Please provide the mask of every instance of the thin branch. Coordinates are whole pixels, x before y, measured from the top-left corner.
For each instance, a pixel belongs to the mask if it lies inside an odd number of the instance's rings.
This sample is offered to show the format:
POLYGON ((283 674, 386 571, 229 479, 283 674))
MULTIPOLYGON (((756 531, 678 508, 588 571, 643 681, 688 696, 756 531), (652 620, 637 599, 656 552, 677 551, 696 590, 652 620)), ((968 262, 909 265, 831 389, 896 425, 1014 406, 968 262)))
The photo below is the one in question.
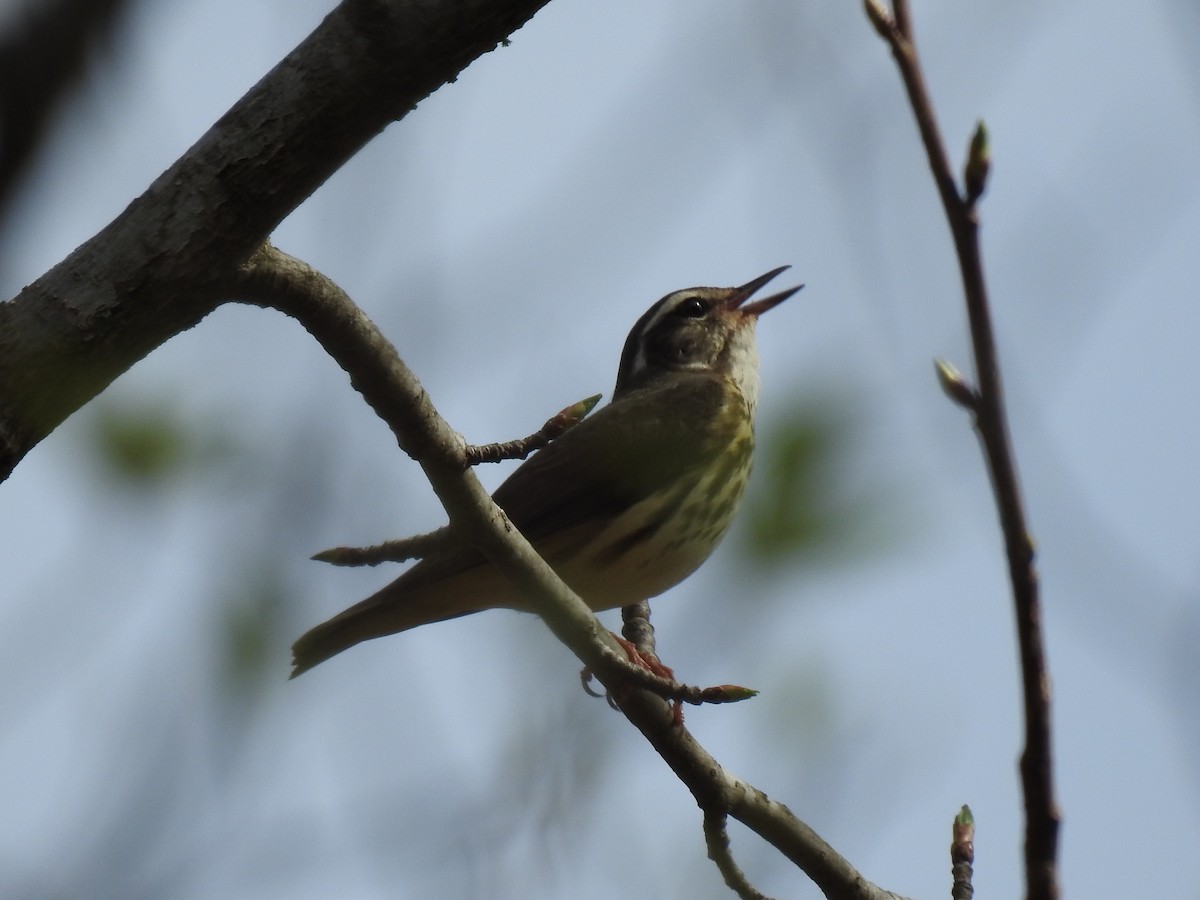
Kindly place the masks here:
POLYGON ((727 830, 727 816, 723 813, 705 813, 703 820, 703 830, 709 857, 716 864, 726 883, 743 900, 771 900, 751 884, 733 858, 727 830))
POLYGON ((463 441, 437 413, 419 383, 373 324, 331 280, 270 245, 263 245, 247 262, 227 288, 249 303, 278 309, 297 319, 350 376, 352 384, 393 431, 401 447, 420 464, 463 540, 479 548, 492 565, 521 589, 550 629, 611 690, 623 688, 620 710, 643 733, 708 814, 728 813, 765 839, 801 868, 831 900, 895 900, 896 896, 870 883, 828 844, 783 806, 729 773, 682 727, 674 725, 670 706, 659 695, 643 690, 629 690, 629 684, 652 676, 625 661, 614 639, 587 607, 546 564, 493 503, 470 468, 464 466, 463 441))
POLYGON ((892 8, 898 30, 907 40, 912 41, 914 36, 911 16, 907 0, 893 0, 892 8))
MULTIPOLYGON (((456 541, 449 526, 430 532, 366 547, 336 547, 314 554, 313 560, 340 566, 373 566, 386 562, 402 562, 424 558, 456 541)), ((548 420, 540 430, 523 439, 482 445, 466 445, 462 451, 466 467, 486 462, 498 462, 508 459, 523 459, 533 452, 545 446, 579 423, 595 406, 602 395, 594 395, 565 408, 548 420)))
POLYGON ((1057 864, 1060 815, 1054 795, 1050 717, 1050 689, 1041 624, 1041 613, 1033 544, 1025 519, 1004 404, 1002 385, 979 242, 976 202, 984 189, 990 161, 986 130, 979 126, 971 142, 965 173, 966 189, 960 196, 940 134, 917 55, 906 2, 895 0, 891 15, 878 0, 865 0, 868 18, 889 45, 899 68, 953 237, 964 290, 978 384, 970 399, 999 512, 1015 609, 1021 663, 1026 742, 1020 765, 1026 813, 1025 860, 1029 900, 1055 900, 1059 895, 1057 864))
POLYGON ((541 429, 522 439, 481 445, 468 445, 463 449, 467 465, 472 466, 482 463, 492 463, 513 459, 524 459, 532 453, 546 446, 583 420, 598 403, 602 395, 596 394, 567 407, 548 419, 541 429))

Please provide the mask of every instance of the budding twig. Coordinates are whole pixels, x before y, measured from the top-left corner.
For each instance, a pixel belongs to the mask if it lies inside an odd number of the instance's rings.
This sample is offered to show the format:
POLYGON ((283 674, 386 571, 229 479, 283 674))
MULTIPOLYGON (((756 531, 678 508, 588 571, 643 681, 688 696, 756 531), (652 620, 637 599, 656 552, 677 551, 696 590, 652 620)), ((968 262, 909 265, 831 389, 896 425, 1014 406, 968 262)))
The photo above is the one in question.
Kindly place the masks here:
POLYGON ((538 431, 522 439, 478 445, 467 445, 463 452, 466 467, 512 459, 524 459, 535 451, 547 445, 583 420, 598 403, 602 395, 597 394, 569 406, 550 418, 538 431))
MULTIPOLYGON (((597 394, 569 406, 550 418, 539 431, 522 439, 481 445, 468 445, 463 449, 464 469, 484 462, 497 462, 507 459, 523 459, 536 450, 542 448, 580 422, 595 406, 602 395, 597 394)), ((451 539, 451 529, 447 526, 432 532, 402 539, 392 540, 368 547, 335 547, 314 555, 311 559, 339 566, 374 566, 384 562, 400 562, 423 558, 448 545, 451 539)))
MULTIPOLYGON (((721 685, 702 687, 685 684, 676 680, 671 669, 661 663, 654 651, 653 627, 649 624, 649 605, 644 601, 622 608, 624 641, 617 639, 626 651, 626 659, 614 653, 609 662, 616 667, 632 686, 645 689, 664 699, 673 702, 672 720, 676 726, 681 726, 683 719, 679 706, 682 702, 694 705, 734 703, 754 697, 759 691, 737 685, 721 685)), ((619 702, 611 692, 601 694, 589 687, 594 675, 590 668, 584 668, 580 674, 584 690, 592 696, 605 696, 614 708, 619 708, 619 702)))
POLYGON ((937 372, 943 388, 955 401, 973 412, 998 508, 1004 540, 1016 619, 1020 655, 1026 740, 1020 766, 1026 818, 1025 851, 1027 897, 1031 900, 1056 900, 1060 895, 1058 880, 1058 845, 1060 816, 1054 792, 1050 714, 1050 687, 1041 622, 1041 605, 1033 542, 1027 525, 1010 437, 979 237, 978 200, 984 190, 991 161, 987 130, 980 122, 972 137, 964 170, 964 189, 958 191, 927 89, 915 43, 907 0, 893 0, 890 14, 879 0, 865 0, 870 22, 889 45, 903 81, 955 245, 963 285, 976 371, 976 387, 971 387, 949 365, 938 363, 937 372))
POLYGON ((972 883, 974 855, 973 841, 975 828, 973 815, 969 807, 965 803, 955 818, 952 829, 951 857, 953 882, 952 887, 952 900, 971 900, 974 892, 972 883))
POLYGON ((408 538, 386 541, 380 544, 366 547, 335 547, 313 555, 312 559, 338 566, 374 566, 384 562, 402 562, 415 559, 421 559, 448 545, 452 536, 449 525, 431 532, 417 535, 408 538))

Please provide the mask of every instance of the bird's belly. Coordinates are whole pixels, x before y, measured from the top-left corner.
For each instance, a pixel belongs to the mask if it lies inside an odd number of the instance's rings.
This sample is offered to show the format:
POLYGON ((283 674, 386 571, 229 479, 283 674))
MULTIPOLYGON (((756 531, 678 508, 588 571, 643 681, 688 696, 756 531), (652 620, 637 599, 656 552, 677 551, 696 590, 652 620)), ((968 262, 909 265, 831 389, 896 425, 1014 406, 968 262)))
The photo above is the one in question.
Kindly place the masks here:
POLYGON ((699 476, 638 502, 602 530, 578 552, 555 567, 564 580, 595 610, 610 609, 657 596, 685 579, 708 558, 729 528, 749 475, 749 453, 734 455, 729 465, 713 467, 699 476))

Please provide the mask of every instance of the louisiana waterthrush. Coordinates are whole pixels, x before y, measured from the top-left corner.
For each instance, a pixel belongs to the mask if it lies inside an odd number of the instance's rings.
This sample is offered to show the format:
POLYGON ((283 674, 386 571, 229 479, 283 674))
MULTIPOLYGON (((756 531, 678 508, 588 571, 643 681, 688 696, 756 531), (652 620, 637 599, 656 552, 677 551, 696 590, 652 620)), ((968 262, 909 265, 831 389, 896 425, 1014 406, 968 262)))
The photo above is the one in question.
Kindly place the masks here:
MULTIPOLYGON (((752 295, 788 267, 783 266, 735 288, 693 287, 666 295, 641 316, 626 339, 611 403, 526 460, 496 491, 492 498, 567 584, 595 610, 615 608, 656 596, 686 578, 710 555, 730 525, 750 472, 759 381, 755 329, 757 318, 798 291, 800 286, 748 303, 752 295)), ((423 559, 379 592, 304 634, 294 645, 293 677, 361 641, 491 608, 530 609, 524 599, 473 547, 457 544, 423 559)))

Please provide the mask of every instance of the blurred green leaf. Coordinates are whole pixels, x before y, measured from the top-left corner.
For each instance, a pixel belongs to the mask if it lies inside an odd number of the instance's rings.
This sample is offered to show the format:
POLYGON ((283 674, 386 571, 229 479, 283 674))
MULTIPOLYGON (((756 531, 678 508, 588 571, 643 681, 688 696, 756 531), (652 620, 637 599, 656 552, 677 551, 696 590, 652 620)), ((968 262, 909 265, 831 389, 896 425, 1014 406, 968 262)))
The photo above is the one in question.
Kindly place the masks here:
POLYGON ((124 486, 149 490, 161 488, 183 476, 225 465, 244 454, 245 441, 237 437, 225 421, 214 415, 201 416, 168 400, 133 400, 119 397, 92 404, 89 410, 88 429, 91 450, 107 474, 124 486))
POLYGON ((221 646, 224 662, 222 669, 227 685, 235 694, 242 695, 255 692, 268 674, 268 666, 279 661, 271 654, 277 647, 285 630, 286 620, 281 614, 285 598, 284 588, 278 573, 264 565, 255 573, 248 565, 243 573, 245 585, 225 598, 221 646))
POLYGON ((179 471, 188 462, 189 429, 179 416, 163 404, 144 409, 111 404, 99 405, 94 421, 95 445, 104 464, 115 475, 126 481, 157 486, 179 471))
POLYGON ((743 513, 748 527, 744 532, 749 556, 759 562, 778 563, 819 549, 823 554, 846 553, 875 523, 874 504, 844 481, 846 446, 851 443, 848 421, 840 411, 854 406, 835 399, 795 409, 790 418, 778 421, 759 435, 756 451, 757 473, 743 513))
POLYGON ((748 512, 750 548, 757 557, 771 559, 794 553, 819 540, 827 527, 819 496, 824 492, 819 478, 834 441, 828 425, 814 417, 796 417, 759 442, 757 450, 761 474, 760 488, 749 497, 748 512))

